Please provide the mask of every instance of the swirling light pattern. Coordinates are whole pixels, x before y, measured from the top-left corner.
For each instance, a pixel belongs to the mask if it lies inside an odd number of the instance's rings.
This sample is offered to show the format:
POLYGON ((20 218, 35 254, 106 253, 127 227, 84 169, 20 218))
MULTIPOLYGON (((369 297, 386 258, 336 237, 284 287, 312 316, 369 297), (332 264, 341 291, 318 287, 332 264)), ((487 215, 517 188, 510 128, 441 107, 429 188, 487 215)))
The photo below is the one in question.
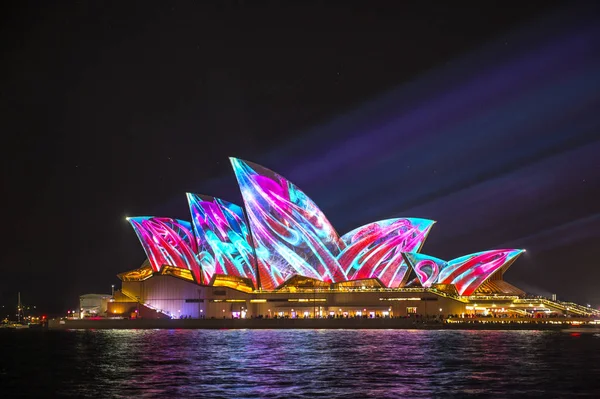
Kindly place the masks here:
POLYGON ((395 218, 371 223, 352 230, 341 237, 342 242, 346 245, 339 257, 339 262, 344 268, 347 279, 351 280, 369 278, 378 278, 386 287, 395 288, 404 285, 405 280, 408 276, 408 267, 402 256, 402 252, 411 252, 420 250, 431 228, 435 222, 430 220, 413 218, 395 218))
POLYGON ((198 252, 198 260, 202 268, 203 280, 207 285, 214 274, 234 275, 251 279, 255 287, 258 287, 255 270, 255 257, 250 235, 242 208, 232 203, 213 197, 187 193, 188 201, 192 218, 198 252))
POLYGON ((440 271, 438 279, 440 284, 454 284, 460 295, 468 296, 473 294, 477 288, 491 276, 495 272, 503 268, 505 271, 523 251, 519 249, 502 249, 500 250, 491 250, 468 255, 449 261, 447 266, 440 271))
POLYGON ((404 254, 404 257, 414 270, 422 285, 427 288, 436 283, 443 284, 454 284, 459 294, 465 296, 470 296, 493 274, 501 269, 505 271, 517 258, 524 251, 520 249, 501 249, 480 252, 460 257, 447 262, 442 260, 425 255, 419 254, 404 254))
POLYGON ((257 258, 258 268, 262 289, 273 290, 295 274, 331 282, 345 281, 346 276, 336 257, 341 252, 339 236, 324 215, 310 198, 294 185, 279 175, 261 166, 234 158, 230 158, 241 191, 249 221, 257 258))
POLYGON ((156 272, 160 272, 162 268, 166 265, 190 270, 196 282, 201 283, 201 275, 200 266, 196 258, 197 246, 192 231, 192 227, 189 222, 176 219, 157 217, 134 217, 127 218, 137 235, 145 251, 152 268, 156 272))
POLYGON ((498 270, 504 272, 523 250, 514 249, 494 250, 467 255, 448 262, 418 253, 435 221, 412 218, 394 218, 371 223, 355 229, 340 237, 316 204, 297 187, 278 174, 258 165, 231 157, 231 162, 243 197, 248 223, 241 207, 217 198, 187 193, 193 223, 169 218, 145 217, 128 218, 142 244, 154 272, 160 272, 165 265, 190 270, 196 283, 208 285, 215 275, 239 276, 251 280, 255 288, 274 290, 292 277, 298 275, 332 283, 361 279, 378 278, 384 286, 391 288, 404 287, 410 264, 422 286, 428 288, 435 284, 454 284, 460 295, 471 296, 479 286, 498 270))
POLYGON ((414 271, 419 281, 424 288, 428 288, 437 283, 440 271, 445 268, 448 264, 446 261, 426 255, 417 253, 403 253, 403 256, 407 264, 409 264, 414 271))

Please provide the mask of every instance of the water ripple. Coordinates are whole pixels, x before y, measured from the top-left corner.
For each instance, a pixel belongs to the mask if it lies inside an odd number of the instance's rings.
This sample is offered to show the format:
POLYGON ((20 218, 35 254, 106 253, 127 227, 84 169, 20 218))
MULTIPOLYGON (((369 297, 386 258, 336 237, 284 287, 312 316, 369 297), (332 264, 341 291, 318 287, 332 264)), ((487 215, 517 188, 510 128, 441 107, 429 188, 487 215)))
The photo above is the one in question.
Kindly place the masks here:
POLYGON ((600 390, 600 336, 591 334, 573 335, 553 332, 511 331, 341 330, 108 330, 104 331, 23 331, 0 335, 1 346, 0 381, 3 391, 11 396, 43 396, 138 398, 189 397, 206 398, 407 398, 532 397, 599 396, 600 390))

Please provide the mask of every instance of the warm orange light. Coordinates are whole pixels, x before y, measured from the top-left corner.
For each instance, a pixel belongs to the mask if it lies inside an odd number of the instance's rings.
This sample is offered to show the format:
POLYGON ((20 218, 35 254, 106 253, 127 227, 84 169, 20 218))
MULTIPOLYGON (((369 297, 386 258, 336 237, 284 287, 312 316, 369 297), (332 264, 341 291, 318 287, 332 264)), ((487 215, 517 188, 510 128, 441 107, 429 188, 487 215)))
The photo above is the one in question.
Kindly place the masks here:
POLYGON ((236 276, 215 275, 213 278, 212 286, 217 287, 225 287, 248 293, 253 291, 253 287, 249 285, 249 283, 243 279, 236 276))
POLYGON ((142 281, 147 279, 151 277, 154 272, 149 264, 137 269, 122 273, 116 275, 123 281, 142 281))
POLYGON ((169 266, 164 266, 160 273, 163 275, 169 275, 183 279, 187 281, 194 281, 194 279, 191 271, 187 269, 175 268, 177 267, 169 266))

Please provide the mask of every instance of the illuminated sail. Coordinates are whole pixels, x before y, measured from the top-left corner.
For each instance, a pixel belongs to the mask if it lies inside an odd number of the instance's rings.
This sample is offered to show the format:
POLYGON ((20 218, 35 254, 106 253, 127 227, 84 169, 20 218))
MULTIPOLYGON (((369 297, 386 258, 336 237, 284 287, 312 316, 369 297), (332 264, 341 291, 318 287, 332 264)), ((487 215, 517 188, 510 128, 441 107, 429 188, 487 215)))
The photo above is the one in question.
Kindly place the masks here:
POLYGON ((435 222, 430 220, 411 218, 395 218, 371 223, 355 229, 340 238, 346 246, 338 259, 340 264, 344 266, 347 279, 352 280, 370 278, 378 278, 385 286, 394 288, 402 286, 408 276, 408 267, 402 256, 402 252, 411 252, 420 250, 431 228, 435 222))
POLYGON ((338 235, 325 216, 311 199, 297 187, 279 175, 261 166, 231 157, 231 162, 242 194, 255 247, 261 284, 263 289, 274 289, 295 274, 332 282, 345 281, 345 274, 337 259, 340 252, 340 244, 338 235))
POLYGON ((232 203, 217 198, 188 193, 187 196, 193 223, 198 251, 198 258, 202 267, 204 281, 208 283, 215 274, 233 275, 250 279, 257 288, 254 251, 242 208, 232 203))
POLYGON ((128 219, 139 239, 145 251, 153 270, 159 273, 164 266, 172 266, 178 268, 190 270, 197 282, 201 282, 200 268, 196 256, 197 249, 192 230, 191 223, 184 221, 175 219, 158 217, 133 217, 128 219))
POLYGON ((447 262, 426 255, 405 253, 404 256, 406 260, 415 271, 423 287, 429 287, 433 284, 454 284, 459 294, 466 296, 472 295, 477 289, 482 284, 493 274, 499 270, 506 270, 517 258, 524 251, 520 249, 502 249, 498 250, 490 250, 463 256, 447 262))

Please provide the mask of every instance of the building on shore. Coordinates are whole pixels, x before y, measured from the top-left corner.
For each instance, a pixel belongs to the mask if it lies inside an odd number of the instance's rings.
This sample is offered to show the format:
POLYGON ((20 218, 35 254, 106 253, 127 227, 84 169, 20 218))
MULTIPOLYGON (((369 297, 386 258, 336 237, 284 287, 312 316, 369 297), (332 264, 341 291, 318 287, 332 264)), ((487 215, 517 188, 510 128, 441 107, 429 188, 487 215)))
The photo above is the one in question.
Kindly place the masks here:
POLYGON ((529 298, 525 292, 504 281, 503 275, 524 250, 516 249, 493 249, 445 261, 420 252, 435 221, 415 218, 393 218, 369 223, 340 236, 314 202, 296 186, 276 173, 256 164, 232 158, 231 162, 243 197, 244 207, 212 197, 187 193, 192 222, 162 217, 136 217, 128 218, 148 258, 139 268, 119 274, 123 285, 108 302, 106 310, 109 317, 147 318, 364 317, 404 317, 414 315, 526 315, 538 317, 556 314, 593 315, 594 309, 541 298, 529 298))
MULTIPOLYGON (((112 298, 112 294, 84 294, 79 297, 79 318, 94 317, 106 317, 107 315, 108 304, 112 298)), ((72 316, 75 317, 75 314, 72 316)))

